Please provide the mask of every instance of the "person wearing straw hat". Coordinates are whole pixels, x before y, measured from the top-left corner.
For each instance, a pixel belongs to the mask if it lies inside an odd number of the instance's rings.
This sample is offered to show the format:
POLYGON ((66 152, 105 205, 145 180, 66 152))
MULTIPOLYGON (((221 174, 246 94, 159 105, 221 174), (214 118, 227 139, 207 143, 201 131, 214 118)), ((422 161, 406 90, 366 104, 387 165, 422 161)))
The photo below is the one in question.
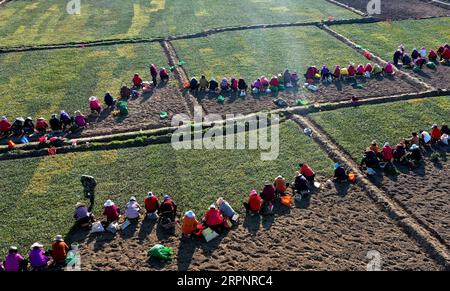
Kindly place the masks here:
POLYGON ((47 266, 49 259, 46 255, 44 250, 43 249, 43 245, 37 242, 36 242, 32 244, 30 248, 31 250, 28 255, 29 255, 30 264, 33 270, 44 270, 47 266))
POLYGON ((8 120, 6 116, 2 116, 0 120, 0 136, 6 136, 10 134, 11 128, 11 124, 8 120))
POLYGON ((159 208, 159 201, 156 195, 155 196, 152 192, 148 192, 144 200, 144 203, 148 219, 155 220, 158 218, 157 212, 159 208))
POLYGON ((101 110, 101 105, 99 99, 95 96, 91 96, 89 99, 89 107, 92 113, 97 112, 95 113, 100 114, 101 110))
POLYGON ((114 222, 118 220, 120 216, 120 211, 119 209, 112 200, 108 199, 104 204, 104 209, 103 214, 106 218, 108 224, 114 222))
POLYGON ((184 235, 189 237, 197 230, 198 222, 198 221, 195 214, 192 210, 190 210, 186 212, 183 218, 182 229, 183 236, 184 235))
POLYGON ((161 216, 161 220, 165 220, 169 219, 171 222, 175 221, 177 206, 176 204, 169 195, 164 195, 163 200, 158 211, 159 215, 161 216))
POLYGON ((58 265, 63 265, 65 262, 69 249, 68 245, 64 242, 62 235, 56 235, 56 236, 52 245, 52 248, 51 255, 55 264, 58 265))
POLYGON ((75 211, 74 216, 76 223, 77 226, 90 228, 90 223, 94 222, 95 218, 93 214, 89 212, 88 208, 82 202, 78 202, 75 207, 75 211))
POLYGON ((140 205, 137 203, 136 198, 135 196, 132 196, 129 200, 125 207, 125 217, 131 222, 136 222, 139 220, 141 209, 140 205))
POLYGON ((17 272, 26 268, 27 261, 22 257, 18 251, 17 247, 13 246, 11 246, 9 250, 8 254, 5 258, 3 265, 5 271, 13 272, 17 272))
POLYGON ((209 209, 206 213, 203 219, 203 221, 205 225, 213 230, 218 231, 222 229, 223 223, 224 222, 223 217, 220 212, 217 208, 215 204, 211 204, 213 205, 210 205, 209 209))

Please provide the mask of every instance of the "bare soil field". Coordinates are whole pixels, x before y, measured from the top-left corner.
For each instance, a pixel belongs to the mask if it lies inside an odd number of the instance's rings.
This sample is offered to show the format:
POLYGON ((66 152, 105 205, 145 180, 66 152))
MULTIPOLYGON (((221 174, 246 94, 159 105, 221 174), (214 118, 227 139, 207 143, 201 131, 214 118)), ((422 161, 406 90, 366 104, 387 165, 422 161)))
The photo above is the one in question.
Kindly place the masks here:
POLYGON ((432 259, 381 210, 356 186, 347 189, 340 185, 338 189, 328 189, 314 194, 292 209, 277 204, 274 218, 247 217, 241 215, 241 223, 238 227, 208 243, 201 239, 182 238, 179 229, 171 236, 165 233, 154 224, 146 221, 135 226, 131 226, 121 234, 103 234, 88 237, 88 232, 78 231, 72 235, 71 241, 80 243, 82 270, 276 270, 365 270, 370 260, 366 257, 368 251, 375 250, 381 253, 382 269, 389 270, 439 270, 440 266, 432 259), (165 263, 147 257, 147 249, 158 243, 174 248, 175 258, 171 262, 165 263))

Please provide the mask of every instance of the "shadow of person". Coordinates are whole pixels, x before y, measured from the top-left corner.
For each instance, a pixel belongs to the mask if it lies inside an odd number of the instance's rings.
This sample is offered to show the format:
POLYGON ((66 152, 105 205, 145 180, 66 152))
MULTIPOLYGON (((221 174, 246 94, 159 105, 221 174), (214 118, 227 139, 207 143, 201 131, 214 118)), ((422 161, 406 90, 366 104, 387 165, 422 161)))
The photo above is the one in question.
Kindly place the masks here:
POLYGON ((153 230, 157 222, 156 220, 145 219, 144 217, 138 233, 138 238, 140 242, 144 241, 151 233, 153 230))
POLYGON ((161 226, 161 223, 157 223, 156 230, 156 234, 159 241, 163 241, 168 239, 176 234, 176 228, 166 229, 161 226))
POLYGON ((248 213, 245 216, 244 222, 243 223, 243 227, 247 229, 250 234, 255 235, 259 230, 261 222, 261 216, 258 214, 252 215, 248 213))
POLYGON ((309 208, 312 195, 312 193, 308 193, 310 194, 304 194, 300 200, 296 199, 294 199, 294 203, 295 207, 302 209, 306 209, 309 208))
POLYGON ((270 230, 271 227, 274 221, 274 215, 266 215, 262 217, 261 222, 262 225, 265 230, 270 230))
POLYGON ((182 237, 180 240, 178 251, 177 260, 178 271, 186 271, 188 270, 192 260, 194 254, 196 249, 197 249, 198 243, 195 238, 182 237))
POLYGON ((345 197, 347 195, 350 188, 350 183, 346 182, 335 182, 334 185, 338 196, 343 197, 345 197))
POLYGON ((121 239, 129 239, 133 237, 137 229, 138 223, 139 222, 132 222, 128 227, 123 230, 119 231, 119 236, 120 234, 121 239))

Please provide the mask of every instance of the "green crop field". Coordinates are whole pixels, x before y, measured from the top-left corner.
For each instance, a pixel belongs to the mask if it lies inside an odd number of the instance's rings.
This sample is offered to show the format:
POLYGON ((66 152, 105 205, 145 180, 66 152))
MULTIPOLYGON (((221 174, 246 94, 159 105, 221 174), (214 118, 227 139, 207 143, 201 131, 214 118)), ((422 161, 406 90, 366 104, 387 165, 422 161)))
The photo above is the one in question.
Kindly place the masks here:
POLYGON ((237 77, 241 76, 250 81, 262 75, 271 76, 276 73, 282 73, 286 67, 292 72, 296 70, 302 75, 310 65, 322 66, 326 64, 333 69, 336 64, 346 65, 351 61, 356 63, 367 62, 362 56, 317 27, 290 27, 288 28, 275 28, 223 33, 197 39, 172 41, 179 57, 187 62, 186 68, 189 75, 198 77, 204 74, 209 78, 213 76, 217 78, 229 77, 233 75, 237 77))
POLYGON ((66 234, 74 222, 72 217, 75 203, 82 199, 82 188, 78 178, 83 174, 92 174, 98 181, 95 214, 99 215, 104 201, 110 198, 123 207, 131 195, 136 195, 141 202, 148 190, 160 195, 164 193, 172 194, 182 211, 194 209, 199 216, 220 196, 226 197, 238 211, 242 209, 240 203, 252 188, 260 189, 265 180, 271 180, 280 174, 292 179, 299 162, 304 161, 314 167, 317 173, 322 176, 331 176, 333 163, 317 145, 302 133, 294 122, 289 121, 280 125, 280 151, 277 161, 261 161, 259 150, 174 150, 170 144, 115 150, 86 152, 0 162, 3 173, 0 177, 0 192, 2 196, 0 203, 1 214, 0 219, 0 257, 10 244, 15 244, 24 249, 36 240, 48 244, 56 233, 66 234))
POLYGON ((20 116, 35 116, 42 115, 48 118, 51 113, 64 109, 70 112, 77 110, 87 111, 88 105, 88 98, 93 95, 102 97, 106 91, 110 91, 116 97, 123 82, 130 84, 134 73, 139 72, 145 81, 150 79, 149 64, 153 62, 160 65, 166 65, 167 61, 161 47, 157 42, 148 44, 106 46, 102 47, 67 49, 44 51, 13 53, 0 55, 0 94, 2 101, 0 105, 0 115, 6 115, 11 119, 20 116))
POLYGON ((391 60, 394 52, 399 45, 403 44, 409 53, 415 48, 419 49, 423 47, 436 50, 439 46, 450 41, 450 17, 437 18, 422 20, 407 20, 391 22, 383 22, 372 24, 354 25, 342 25, 332 26, 332 29, 344 35, 356 43, 387 60, 391 60))
POLYGON ((69 0, 59 0, 35 1, 15 0, 0 9, 0 46, 11 46, 88 41, 107 39, 153 37, 199 32, 206 29, 228 26, 257 24, 262 23, 278 23, 304 21, 318 21, 326 19, 331 16, 337 19, 359 18, 358 15, 322 0, 245 0, 230 0, 225 4, 220 1, 194 0, 140 0, 122 1, 100 0, 81 0, 80 15, 66 13, 66 6, 69 0))
POLYGON ((387 104, 360 106, 353 108, 348 108, 331 111, 312 114, 311 117, 319 124, 355 159, 359 161, 365 148, 369 147, 372 140, 377 140, 380 146, 385 142, 395 145, 403 138, 409 137, 413 131, 425 130, 430 131, 431 125, 435 123, 439 125, 450 122, 450 99, 448 96, 425 99, 420 99, 403 102, 398 102, 387 104))

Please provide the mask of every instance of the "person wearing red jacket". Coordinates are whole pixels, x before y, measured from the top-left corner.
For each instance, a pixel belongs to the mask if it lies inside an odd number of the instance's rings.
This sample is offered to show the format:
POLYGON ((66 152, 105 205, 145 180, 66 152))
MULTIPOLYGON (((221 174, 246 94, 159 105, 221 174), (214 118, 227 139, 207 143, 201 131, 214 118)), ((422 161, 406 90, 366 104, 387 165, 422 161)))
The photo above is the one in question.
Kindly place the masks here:
POLYGON ((0 121, 0 136, 8 135, 10 133, 11 129, 11 124, 6 117, 7 116, 3 116, 0 121))
POLYGON ((445 48, 441 56, 441 59, 444 64, 450 65, 450 48, 445 48))
POLYGON ((146 208, 147 217, 150 219, 156 219, 157 217, 157 215, 156 214, 159 208, 159 202, 158 198, 151 192, 148 192, 147 195, 144 200, 145 210, 146 208))
POLYGON ((441 141, 440 140, 442 135, 441 131, 437 125, 435 124, 433 124, 432 129, 430 134, 433 142, 441 141))
POLYGON ((244 202, 244 206, 248 213, 249 212, 251 214, 256 214, 260 212, 262 201, 262 199, 258 194, 256 190, 252 190, 249 196, 248 201, 249 202, 244 202))
POLYGON ((307 70, 306 75, 305 73, 305 78, 308 79, 314 79, 316 74, 320 73, 319 72, 319 70, 315 67, 317 66, 310 66, 307 70))
POLYGON ((223 224, 223 218, 220 212, 214 204, 212 204, 209 209, 206 213, 203 219, 203 221, 207 227, 212 228, 210 229, 216 230, 220 229, 223 224))
POLYGON ((354 77, 356 73, 356 70, 353 64, 350 64, 348 67, 348 76, 350 77, 354 77))
POLYGON ((107 200, 104 205, 104 208, 103 215, 106 216, 107 222, 111 223, 119 219, 120 214, 120 210, 119 209, 115 204, 115 203, 110 200, 107 200))
POLYGON ((134 86, 137 87, 141 87, 142 85, 143 80, 142 79, 139 75, 138 73, 135 73, 133 78, 132 81, 134 86))
POLYGON ((429 50, 428 59, 433 62, 436 62, 438 57, 437 53, 433 50, 431 48, 430 52, 429 50))
POLYGON ((390 144, 386 142, 383 147, 381 152, 383 160, 386 162, 391 162, 393 158, 393 149, 390 145, 390 144))
POLYGON ((371 64, 369 63, 367 63, 364 68, 364 72, 372 73, 373 68, 371 64))
POLYGON ((46 120, 42 117, 41 117, 39 118, 38 118, 36 123, 35 128, 40 134, 45 134, 46 131, 49 126, 49 125, 46 120))
POLYGON ((315 172, 313 170, 309 165, 305 163, 302 163, 299 165, 300 167, 299 173, 303 175, 310 183, 314 183, 315 176, 315 172))
POLYGON ((279 86, 279 82, 277 77, 275 76, 273 76, 270 81, 269 85, 273 87, 277 87, 279 86))

